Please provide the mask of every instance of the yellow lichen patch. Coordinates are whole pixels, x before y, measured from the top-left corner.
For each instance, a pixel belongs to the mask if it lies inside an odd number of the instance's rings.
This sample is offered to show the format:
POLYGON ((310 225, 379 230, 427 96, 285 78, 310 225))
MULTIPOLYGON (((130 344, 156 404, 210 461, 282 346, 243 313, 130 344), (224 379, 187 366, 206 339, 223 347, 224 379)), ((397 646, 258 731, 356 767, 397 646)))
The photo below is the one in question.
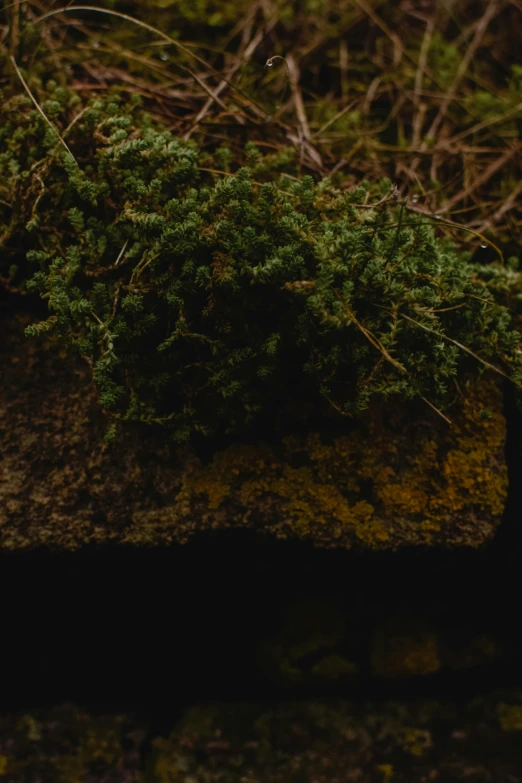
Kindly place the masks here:
POLYGON ((182 488, 176 500, 183 500, 203 494, 207 496, 209 508, 216 509, 229 496, 233 482, 246 472, 262 475, 270 475, 272 456, 268 447, 238 444, 224 451, 217 453, 209 465, 192 471, 185 475, 182 488))
POLYGON ((385 524, 379 520, 374 518, 369 520, 364 524, 359 524, 357 527, 355 532, 358 540, 370 548, 379 548, 387 542, 390 538, 390 534, 385 524))
POLYGON ((382 502, 386 515, 407 521, 424 534, 427 542, 460 512, 466 512, 474 507, 482 509, 498 520, 502 513, 507 491, 507 467, 498 463, 505 440, 505 421, 501 412, 501 392, 496 384, 484 381, 470 388, 461 404, 461 411, 452 416, 452 424, 444 435, 435 440, 432 433, 408 443, 403 441, 404 449, 397 464, 397 447, 402 439, 396 433, 385 431, 372 433, 372 448, 365 451, 360 464, 360 473, 363 478, 372 479, 374 499, 382 502), (480 412, 485 405, 493 411, 491 419, 482 419, 480 412), (382 462, 390 462, 398 466, 393 470, 389 467, 382 469, 382 462))
POLYGON ((522 705, 510 705, 503 703, 497 704, 497 714, 500 725, 503 731, 509 732, 514 731, 522 731, 522 705))
POLYGON ((271 480, 257 478, 244 483, 241 496, 244 502, 252 502, 264 491, 270 491, 283 500, 282 507, 289 520, 294 532, 304 535, 308 534, 310 522, 324 526, 333 521, 349 528, 355 528, 371 519, 374 508, 364 500, 351 504, 334 483, 322 483, 314 480, 314 471, 308 467, 293 468, 288 465, 280 465, 278 471, 272 475, 271 480))
MULTIPOLYGON (((319 482, 324 483, 335 481, 337 486, 350 492, 359 492, 360 481, 357 474, 356 461, 360 455, 360 444, 357 438, 345 436, 341 436, 335 439, 333 443, 328 445, 322 442, 318 433, 311 433, 306 440, 306 452, 313 464, 315 474, 319 482)), ((294 439, 288 438, 284 441, 289 454, 304 450, 294 439)))
POLYGON ((154 744, 153 780, 159 783, 182 783, 186 776, 183 772, 182 753, 177 753, 170 746, 168 741, 163 738, 155 738, 154 744))
POLYGON ((416 728, 404 727, 399 733, 397 737, 399 746, 406 752, 414 756, 421 757, 432 745, 432 741, 431 732, 416 728))
POLYGON ((117 718, 111 721, 108 719, 92 726, 78 738, 78 746, 74 754, 59 756, 55 758, 55 765, 57 773, 57 780, 61 783, 81 783, 85 780, 91 765, 101 764, 116 769, 120 768, 123 760, 123 755, 119 730, 121 721, 117 718))
POLYGON ((408 469, 406 478, 402 473, 400 482, 390 480, 392 471, 389 467, 383 471, 376 469, 373 477, 376 494, 386 507, 394 507, 400 514, 416 515, 421 513, 427 508, 430 497, 430 476, 436 460, 437 444, 432 440, 427 440, 421 444, 419 451, 415 456, 415 465, 413 469, 408 469))
MULTIPOLYGON (((250 507, 264 495, 269 494, 277 498, 293 532, 300 535, 308 535, 310 523, 325 526, 332 522, 355 529, 371 520, 374 509, 367 501, 361 499, 351 504, 334 480, 319 482, 313 466, 294 467, 278 457, 266 446, 240 446, 232 447, 215 455, 210 465, 200 468, 186 476, 177 500, 182 501, 191 497, 206 495, 209 509, 215 509, 230 496, 236 482, 238 498, 245 507, 250 507)), ((320 463, 320 475, 324 476, 328 468, 338 476, 342 451, 335 445, 331 447, 324 447, 324 462, 320 463)), ((313 434, 314 459, 318 459, 318 436, 313 434)), ((350 476, 347 472, 348 464, 344 468, 344 477, 348 486, 350 476)), ((308 454, 308 439, 302 449, 308 454)))
MULTIPOLYGON (((456 446, 448 451, 442 463, 444 498, 446 507, 454 511, 461 510, 471 503, 475 506, 489 509, 493 515, 502 515, 507 487, 507 469, 492 470, 491 456, 502 450, 505 442, 505 421, 501 411, 501 397, 499 388, 492 383, 474 387, 473 391, 463 402, 464 416, 454 423, 456 446), (485 420, 480 417, 480 411, 484 405, 492 410, 491 418, 485 420)), ((442 505, 442 497, 434 498, 431 505, 434 509, 442 505)))
POLYGON ((382 780, 386 782, 391 781, 393 777, 394 771, 393 765, 389 764, 381 764, 377 766, 377 770, 383 775, 382 780))
POLYGON ((439 653, 439 642, 437 634, 430 628, 422 624, 402 619, 388 621, 377 627, 371 646, 371 661, 373 673, 377 676, 388 678, 397 678, 431 674, 437 672, 441 665, 439 653))
POLYGON ((350 432, 325 442, 318 433, 284 438, 277 450, 265 445, 234 445, 216 454, 208 465, 198 465, 186 473, 177 501, 186 507, 192 500, 205 501, 210 511, 232 506, 243 519, 248 518, 255 509, 265 509, 255 517, 262 520, 268 529, 275 523, 279 536, 292 534, 311 538, 324 545, 339 544, 349 546, 356 543, 375 549, 414 543, 481 544, 493 531, 501 516, 507 490, 507 470, 503 457, 505 422, 501 412, 501 395, 499 387, 491 381, 483 381, 470 387, 465 398, 452 410, 452 425, 442 424, 435 416, 420 422, 409 420, 405 411, 393 427, 384 428, 375 415, 350 432), (493 412, 489 419, 479 414, 485 405, 493 412))

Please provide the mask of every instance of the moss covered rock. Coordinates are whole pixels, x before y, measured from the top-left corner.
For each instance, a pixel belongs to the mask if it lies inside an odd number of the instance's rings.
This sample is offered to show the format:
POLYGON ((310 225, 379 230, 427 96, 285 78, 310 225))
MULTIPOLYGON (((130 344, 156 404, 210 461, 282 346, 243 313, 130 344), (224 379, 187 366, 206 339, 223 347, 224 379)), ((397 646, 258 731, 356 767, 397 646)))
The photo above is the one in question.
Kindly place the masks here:
POLYGON ((2 348, 2 384, 0 392, 0 446, 4 479, 1 485, 0 534, 3 548, 14 549, 45 545, 72 549, 91 542, 114 541, 144 546, 186 541, 200 531, 248 528, 282 538, 303 538, 319 546, 363 547, 373 549, 393 549, 406 545, 481 546, 493 536, 502 514, 507 488, 507 471, 504 459, 505 424, 498 385, 484 380, 472 386, 451 411, 451 427, 430 411, 422 419, 412 419, 406 410, 396 409, 390 418, 375 410, 357 425, 331 431, 294 434, 275 442, 235 443, 204 457, 190 447, 170 447, 160 435, 138 429, 125 431, 122 442, 108 444, 103 441, 105 426, 86 365, 63 357, 59 345, 34 343, 21 335, 23 325, 4 322, 8 336, 2 348))
POLYGON ((214 704, 187 709, 167 736, 150 737, 152 744, 144 742, 147 725, 127 715, 97 716, 70 706, 5 716, 0 719, 0 779, 14 783, 191 783, 297 783, 307 780, 371 783, 468 780, 472 782, 521 783, 522 758, 519 737, 522 730, 522 694, 515 689, 491 693, 468 702, 432 701, 367 703, 307 701, 284 703, 274 708, 256 704, 214 704))
POLYGON ((106 783, 138 783, 142 780, 141 771, 140 747, 145 733, 136 721, 122 715, 97 716, 72 706, 21 713, 0 717, 0 780, 15 783, 96 783, 102 780, 106 783))
MULTIPOLYGON (((515 286, 516 275, 497 263, 486 274, 452 243, 436 233, 428 217, 418 215, 388 180, 341 190, 328 179, 280 175, 288 162, 283 153, 265 156, 251 143, 231 175, 224 171, 227 150, 215 150, 212 156, 173 134, 138 105, 116 94, 91 102, 51 81, 40 88, 42 103, 52 118, 45 121, 25 94, 9 98, 0 132, 7 151, 0 156, 0 177, 4 177, 10 201, 0 202, 0 213, 8 216, 0 241, 0 282, 21 293, 38 292, 47 307, 46 318, 26 328, 30 338, 52 334, 90 363, 101 406, 110 416, 109 438, 130 421, 161 427, 178 443, 216 436, 250 437, 256 427, 269 426, 283 436, 288 432, 292 407, 307 406, 315 413, 329 408, 342 425, 342 418, 357 418, 376 403, 405 403, 445 411, 466 381, 487 369, 522 383, 520 337, 498 286, 515 286)), ((368 518, 367 507, 353 509, 356 520, 368 518)))
POLYGON ((391 549, 406 545, 479 546, 492 537, 504 508, 507 478, 503 454, 505 428, 498 377, 522 381, 520 335, 504 301, 519 279, 513 270, 496 264, 480 268, 411 207, 390 180, 343 189, 329 179, 302 175, 285 148, 267 156, 251 143, 239 156, 212 143, 207 150, 167 129, 163 121, 113 89, 95 101, 31 68, 25 77, 12 61, 14 86, 8 87, 0 131, 5 150, 0 156, 4 196, 0 201, 0 284, 15 295, 33 295, 43 319, 26 323, 27 345, 15 327, 6 345, 1 425, 5 475, 0 522, 4 547, 15 548, 46 544, 69 548, 89 542, 116 541, 141 545, 185 541, 199 531, 247 527, 283 538, 298 537, 318 545, 391 549))
POLYGON ((157 739, 148 780, 163 783, 179 780, 203 783, 235 783, 241 781, 252 783, 291 783, 304 780, 342 781, 415 783, 434 780, 509 781, 522 781, 520 745, 515 739, 520 730, 520 693, 512 692, 479 698, 465 705, 432 702, 367 704, 306 702, 282 705, 272 710, 243 705, 218 705, 189 710, 168 739, 157 739))
POLYGON ((246 520, 249 508, 258 505, 264 510, 263 526, 277 515, 274 531, 281 536, 296 535, 324 544, 360 545, 376 549, 395 547, 404 544, 444 544, 477 545, 488 539, 488 533, 483 525, 486 518, 500 520, 507 489, 507 475, 502 454, 505 435, 505 422, 500 411, 501 399, 498 387, 485 382, 470 389, 470 396, 456 406, 453 425, 442 429, 435 416, 427 416, 420 422, 410 422, 405 412, 387 425, 371 417, 348 434, 323 439, 319 433, 284 439, 278 449, 262 445, 233 445, 185 476, 178 499, 191 504, 204 502, 206 508, 220 520, 220 511, 231 501, 246 520), (495 413, 485 419, 480 414, 486 398, 495 413))

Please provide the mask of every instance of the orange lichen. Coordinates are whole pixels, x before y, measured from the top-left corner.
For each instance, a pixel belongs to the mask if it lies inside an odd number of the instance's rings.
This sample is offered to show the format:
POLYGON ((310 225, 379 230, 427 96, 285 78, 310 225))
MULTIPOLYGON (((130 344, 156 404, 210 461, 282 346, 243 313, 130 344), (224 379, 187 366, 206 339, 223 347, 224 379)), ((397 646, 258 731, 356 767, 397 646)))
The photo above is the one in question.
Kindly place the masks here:
POLYGON ((210 465, 185 475, 182 488, 176 500, 184 500, 204 493, 208 499, 208 508, 213 509, 218 508, 225 499, 230 495, 233 483, 246 471, 255 473, 262 476, 269 476, 272 466, 272 455, 268 448, 261 446, 253 446, 238 444, 215 455, 210 465))
POLYGON ((177 500, 185 502, 206 497, 208 509, 215 510, 230 500, 247 512, 255 508, 269 508, 278 512, 277 535, 293 534, 312 538, 324 544, 358 542, 370 548, 394 547, 402 543, 431 543, 450 534, 454 543, 473 544, 470 535, 475 524, 478 544, 483 542, 486 530, 477 528, 477 514, 491 531, 501 516, 507 490, 507 468, 501 460, 505 433, 505 422, 501 412, 501 395, 497 384, 482 381, 469 389, 466 398, 452 414, 452 426, 441 428, 439 421, 427 420, 425 426, 405 420, 402 426, 384 429, 372 419, 356 429, 325 444, 318 433, 284 439, 278 452, 265 445, 234 445, 216 454, 208 466, 200 465, 186 475, 177 500), (471 527, 459 532, 458 521, 468 518, 474 522, 471 527), (479 416, 484 404, 494 412, 489 419, 479 416))

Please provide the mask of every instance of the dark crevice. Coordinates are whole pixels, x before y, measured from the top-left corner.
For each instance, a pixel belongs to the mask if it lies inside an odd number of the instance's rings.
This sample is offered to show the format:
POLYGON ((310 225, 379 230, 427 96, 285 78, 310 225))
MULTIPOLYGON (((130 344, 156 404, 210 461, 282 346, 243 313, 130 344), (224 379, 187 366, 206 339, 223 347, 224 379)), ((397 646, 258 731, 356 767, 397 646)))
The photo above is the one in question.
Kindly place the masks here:
MULTIPOLYGON (((214 700, 253 700, 274 703, 282 699, 331 698, 374 699, 432 697, 467 698, 501 686, 521 685, 522 647, 518 639, 519 559, 522 548, 522 416, 513 384, 506 384, 504 410, 508 422, 506 452, 509 475, 509 494, 502 522, 492 544, 479 550, 404 549, 397 552, 375 553, 315 549, 304 542, 284 542, 242 531, 201 535, 188 545, 159 549, 136 549, 106 546, 61 553, 44 550, 0 553, 0 585, 4 602, 0 661, 5 677, 0 710, 6 712, 72 702, 93 711, 145 713, 154 731, 167 727, 187 705, 214 700), (299 601, 320 601, 342 615, 347 629, 337 650, 360 667, 354 682, 323 684, 303 683, 289 689, 276 684, 259 654, 263 641, 279 638, 289 609, 299 601), (372 639, 378 624, 406 618, 433 626, 450 649, 478 635, 488 635, 499 645, 496 659, 460 670, 444 664, 437 675, 390 680, 374 677, 370 664, 372 639)), ((311 670, 323 653, 320 647, 301 662, 305 670, 311 670)))
POLYGON ((171 720, 187 705, 210 700, 279 700, 283 698, 340 697, 367 699, 447 695, 452 698, 466 697, 493 687, 521 684, 515 594, 506 599, 503 561, 492 551, 477 552, 409 551, 379 555, 317 550, 305 545, 277 542, 237 532, 203 537, 183 547, 158 550, 137 550, 107 547, 60 555, 41 551, 0 556, 0 570, 4 600, 2 670, 10 674, 2 696, 3 710, 16 710, 72 702, 93 710, 146 713, 156 721, 171 720), (361 673, 354 683, 284 688, 273 683, 259 660, 259 643, 278 636, 290 605, 308 599, 331 605, 343 615, 348 630, 339 648, 359 657, 361 673), (432 623, 446 640, 487 633, 500 640, 503 656, 489 664, 461 672, 444 667, 436 676, 390 681, 371 676, 368 650, 376 624, 393 617, 409 617, 432 623))
POLYGON ((516 572, 522 550, 522 418, 521 395, 513 383, 506 382, 504 392, 504 414, 507 424, 506 446, 505 450, 509 481, 509 490, 502 521, 490 546, 490 552, 491 560, 498 572, 503 575, 504 579, 515 580, 513 587, 517 584, 520 578, 516 572))

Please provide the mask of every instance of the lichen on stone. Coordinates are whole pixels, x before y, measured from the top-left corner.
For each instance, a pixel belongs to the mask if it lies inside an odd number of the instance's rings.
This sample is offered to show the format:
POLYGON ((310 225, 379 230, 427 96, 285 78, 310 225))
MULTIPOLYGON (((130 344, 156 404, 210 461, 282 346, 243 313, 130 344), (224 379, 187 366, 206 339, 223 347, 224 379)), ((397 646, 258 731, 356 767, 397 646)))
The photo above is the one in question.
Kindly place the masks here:
POLYGON ((483 380, 468 389, 468 394, 455 408, 452 424, 443 431, 428 419, 420 424, 402 419, 397 427, 384 427, 370 417, 365 426, 326 441, 318 432, 301 437, 294 436, 284 439, 278 452, 267 445, 232 445, 186 475, 177 502, 206 502, 208 510, 217 511, 226 503, 247 511, 261 505, 266 511, 260 525, 269 528, 274 510, 278 511, 278 535, 295 535, 324 544, 360 545, 374 549, 393 548, 402 543, 450 543, 478 546, 488 538, 488 520, 497 525, 502 513, 507 491, 507 470, 503 460, 505 422, 501 409, 501 394, 497 384, 483 380), (493 412, 489 418, 482 418, 479 411, 487 404, 493 412))
POLYGON ((485 377, 471 385, 451 409, 452 425, 446 425, 433 413, 412 417, 407 409, 396 408, 392 419, 383 419, 379 410, 368 412, 365 420, 337 432, 314 430, 269 441, 235 442, 203 459, 192 449, 171 447, 158 435, 129 432, 121 443, 103 443, 104 424, 85 365, 71 358, 64 362, 56 344, 36 345, 19 334, 27 320, 10 323, 2 350, 4 373, 0 396, 0 430, 3 465, 9 480, 0 485, 0 540, 6 550, 48 545, 70 550, 89 543, 116 542, 147 546, 186 541, 204 531, 243 528, 282 538, 303 539, 319 546, 359 547, 379 550, 411 545, 481 546, 492 537, 500 521, 507 492, 507 468, 504 455, 506 429, 500 386, 485 377), (479 413, 486 404, 492 415, 486 418, 479 413))

